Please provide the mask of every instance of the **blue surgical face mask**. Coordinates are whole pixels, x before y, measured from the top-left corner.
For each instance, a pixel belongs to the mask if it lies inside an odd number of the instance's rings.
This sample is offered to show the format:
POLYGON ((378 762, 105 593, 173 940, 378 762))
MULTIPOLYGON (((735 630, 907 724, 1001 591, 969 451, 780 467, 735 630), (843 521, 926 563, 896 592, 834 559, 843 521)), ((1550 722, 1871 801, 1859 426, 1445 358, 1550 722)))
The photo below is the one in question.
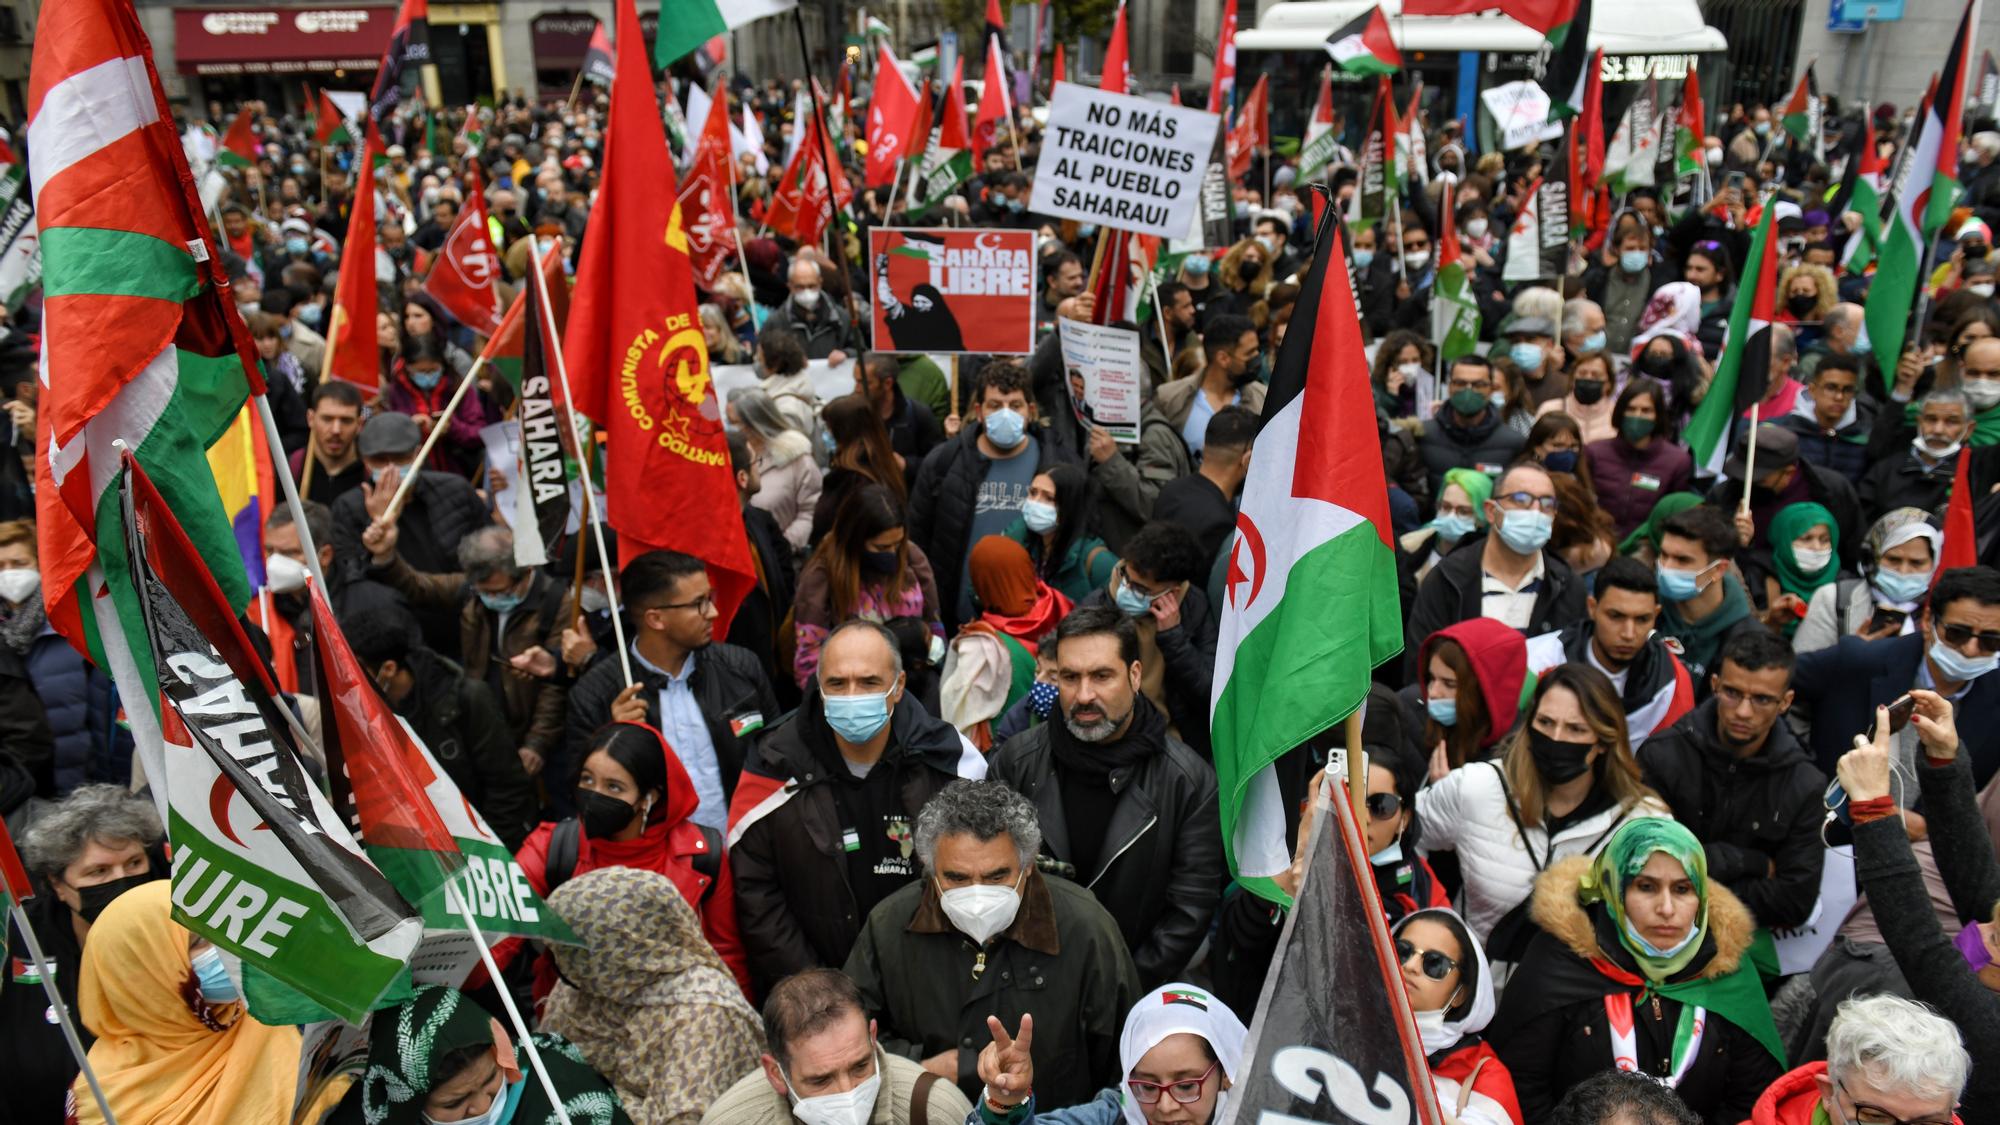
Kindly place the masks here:
POLYGON ((1922 598, 1929 589, 1933 572, 1927 571, 1908 573, 1885 570, 1877 570, 1871 582, 1882 596, 1895 603, 1912 603, 1922 598))
POLYGON ((1426 700, 1426 710, 1429 716, 1441 726, 1450 727, 1457 725, 1457 704, 1455 698, 1434 698, 1426 700))
POLYGON ((199 991, 204 999, 211 1003, 226 1003, 240 999, 240 994, 234 981, 229 977, 220 950, 213 946, 207 946, 192 957, 192 966, 197 978, 199 991))
POLYGON ((1575 471, 1578 458, 1578 452, 1572 449, 1550 451, 1541 458, 1545 468, 1552 472, 1571 473, 1575 471))
POLYGON ((1700 935, 1699 927, 1691 926, 1687 935, 1679 942, 1670 948, 1663 950, 1654 946, 1638 933, 1628 918, 1624 923, 1625 936, 1632 945, 1647 956, 1658 959, 1670 958, 1682 951, 1700 935))
POLYGON ((1441 513, 1434 518, 1432 525, 1439 537, 1448 542, 1456 542, 1473 533, 1476 528, 1476 524, 1473 518, 1454 512, 1452 513, 1441 513))
POLYGON ((1197 253, 1186 258, 1183 262, 1183 269, 1191 276, 1205 276, 1210 272, 1211 260, 1204 255, 1197 253))
POLYGON ((438 386, 443 376, 442 367, 426 371, 412 368, 408 369, 408 373, 413 383, 420 389, 428 391, 438 386))
POLYGON ((1976 657, 1967 657, 1934 635, 1934 639, 1929 648, 1929 655, 1939 674, 1945 679, 1962 684, 1973 680, 1993 670, 2000 661, 2000 655, 1986 654, 1976 657))
POLYGON ((1003 408, 985 417, 984 431, 987 438, 1001 449, 1010 450, 1020 445, 1025 436, 1026 419, 1022 414, 1010 408, 1003 408))
POLYGON ((890 721, 889 692, 871 694, 824 697, 824 708, 827 722, 837 736, 850 744, 858 745, 869 741, 890 721))
POLYGON ((1620 252, 1619 261, 1621 269, 1628 274, 1638 274, 1647 268, 1650 260, 1650 252, 1643 250, 1628 250, 1620 252))
POLYGON ((1022 512, 1024 523, 1030 531, 1043 535, 1057 527, 1059 512, 1055 505, 1035 500, 1024 501, 1022 512))
POLYGON ((1581 351, 1594 351, 1603 350, 1607 344, 1607 334, 1601 329, 1587 336, 1581 343, 1581 351))
MULTIPOLYGON (((520 1080, 503 1086, 490 1103, 486 1111, 475 1117, 463 1118, 451 1125, 497 1125, 512 1118, 525 1089, 526 1080, 525 1076, 520 1080)), ((419 1114, 427 1125, 445 1125, 424 1114, 419 1114)))
POLYGON ((1538 371, 1543 364, 1544 356, 1542 347, 1535 343, 1523 341, 1512 344, 1509 349, 1509 357, 1524 373, 1538 371))
POLYGON ((299 310, 299 320, 305 323, 308 327, 317 328, 322 321, 323 309, 318 305, 309 304, 299 310))
POLYGON ((511 613, 521 605, 524 600, 524 595, 512 592, 492 593, 482 591, 477 594, 480 602, 488 609, 496 613, 503 614, 511 613))
POLYGON ((1082 239, 1089 239, 1095 237, 1099 229, 1097 224, 1081 224, 1078 228, 1078 236, 1082 239))
POLYGON ((302 236, 291 236, 286 238, 285 245, 288 252, 294 255, 304 255, 309 251, 310 245, 308 239, 302 236))
MULTIPOLYGON (((414 478, 420 471, 418 466, 413 462, 407 465, 397 466, 400 476, 414 478)), ((380 469, 367 469, 371 483, 380 485, 383 475, 390 466, 385 466, 380 469)))
POLYGON ((1404 857, 1402 846, 1399 837, 1380 851, 1369 856, 1370 866, 1382 866, 1401 863, 1404 857))
POLYGON ((1686 571, 1668 568, 1663 565, 1656 568, 1656 579, 1661 597, 1668 602, 1684 602, 1696 597, 1703 589, 1699 579, 1705 571, 1686 571))
POLYGON ((1119 585, 1113 596, 1114 602, 1119 610, 1132 617, 1137 617, 1148 612, 1154 599, 1136 590, 1129 582, 1121 578, 1119 585))
POLYGON ((1551 536, 1553 528, 1553 516, 1539 511, 1522 509, 1505 511, 1498 528, 1499 537, 1505 545, 1517 553, 1525 555, 1538 551, 1545 546, 1551 536))
POLYGON ((1371 266, 1376 253, 1371 249, 1359 248, 1352 251, 1352 257, 1354 264, 1358 269, 1365 270, 1371 266))
POLYGON ((1025 201, 1017 197, 1006 201, 1007 210, 1011 213, 1016 214, 1022 213, 1025 208, 1025 201))

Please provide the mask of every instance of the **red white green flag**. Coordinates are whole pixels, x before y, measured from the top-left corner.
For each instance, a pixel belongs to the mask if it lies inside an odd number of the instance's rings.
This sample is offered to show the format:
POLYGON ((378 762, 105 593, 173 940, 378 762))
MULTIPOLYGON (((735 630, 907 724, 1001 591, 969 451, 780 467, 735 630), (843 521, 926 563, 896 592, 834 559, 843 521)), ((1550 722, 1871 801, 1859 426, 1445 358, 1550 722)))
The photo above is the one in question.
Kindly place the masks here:
POLYGON ((1776 209, 1774 200, 1767 199, 1745 263, 1743 283, 1738 288, 1723 347, 1710 388, 1690 421, 1685 437, 1699 471, 1720 476, 1736 418, 1764 397, 1769 385, 1772 345, 1770 330, 1775 320, 1777 263, 1773 226, 1776 209))
POLYGON ((242 168, 253 166, 257 158, 257 139, 253 129, 253 113, 249 106, 245 106, 239 112, 224 136, 217 151, 217 162, 225 166, 242 168))
POLYGON ((1476 299, 1471 292, 1453 214, 1454 184, 1447 180, 1440 206, 1439 257, 1432 304, 1432 338, 1438 344, 1438 371, 1440 375, 1448 370, 1450 361, 1461 355, 1470 354, 1477 349, 1481 320, 1476 299))
POLYGON ((1332 82, 1330 69, 1323 69, 1318 94, 1312 115, 1308 121, 1299 157, 1299 172, 1302 178, 1309 177, 1332 161, 1339 148, 1339 137, 1333 128, 1332 82))
POLYGON ((1692 63, 1688 70, 1676 119, 1676 176, 1695 175, 1705 168, 1705 134, 1704 111, 1696 68, 1692 63))
POLYGON ((1330 34, 1325 43, 1325 49, 1336 64, 1346 73, 1358 75, 1382 75, 1394 73, 1402 68, 1402 57, 1393 40, 1387 20, 1378 3, 1330 34))
POLYGON ((322 145, 344 145, 352 142, 352 132, 345 114, 339 108, 326 90, 322 88, 318 92, 315 126, 315 140, 322 145))

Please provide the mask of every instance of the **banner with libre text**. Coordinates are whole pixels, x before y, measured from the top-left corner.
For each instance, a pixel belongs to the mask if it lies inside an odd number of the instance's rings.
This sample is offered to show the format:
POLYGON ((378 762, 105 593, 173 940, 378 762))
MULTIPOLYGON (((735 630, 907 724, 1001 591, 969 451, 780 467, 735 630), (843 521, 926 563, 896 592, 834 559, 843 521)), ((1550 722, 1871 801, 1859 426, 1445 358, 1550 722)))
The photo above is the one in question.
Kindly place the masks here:
POLYGON ((880 352, 1027 354, 1033 351, 1036 308, 1034 269, 1035 233, 1027 230, 874 228, 870 233, 870 295, 874 298, 873 348, 880 352))
POLYGON ((1030 212, 1167 238, 1184 238, 1194 221, 1203 177, 1215 142, 1220 117, 1216 114, 1067 83, 1057 83, 1051 99, 1046 133, 1036 168, 1030 212))

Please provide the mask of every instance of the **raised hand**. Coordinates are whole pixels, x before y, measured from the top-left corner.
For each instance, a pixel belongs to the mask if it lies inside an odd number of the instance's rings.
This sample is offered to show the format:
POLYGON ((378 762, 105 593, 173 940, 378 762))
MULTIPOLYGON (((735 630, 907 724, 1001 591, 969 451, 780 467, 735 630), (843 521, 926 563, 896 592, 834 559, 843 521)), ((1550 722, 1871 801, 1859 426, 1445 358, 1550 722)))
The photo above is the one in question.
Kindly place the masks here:
POLYGON ((1032 1033, 1032 1015, 1023 1014, 1016 1035, 1009 1036, 1001 1020, 991 1015, 986 1020, 993 1039, 981 1051, 977 1064, 978 1075, 987 1088, 987 1099, 997 1106, 1010 1108, 1026 1100, 1032 1090, 1033 1064, 1031 1055, 1032 1033))

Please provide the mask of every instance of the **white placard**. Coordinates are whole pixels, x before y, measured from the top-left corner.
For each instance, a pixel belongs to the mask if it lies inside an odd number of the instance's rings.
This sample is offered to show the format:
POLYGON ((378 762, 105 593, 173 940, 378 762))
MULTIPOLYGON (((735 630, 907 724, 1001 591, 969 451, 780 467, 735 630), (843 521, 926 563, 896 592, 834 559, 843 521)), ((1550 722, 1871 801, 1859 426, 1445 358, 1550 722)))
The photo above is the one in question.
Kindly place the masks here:
POLYGON ((1134 443, 1139 439, 1142 378, 1139 335, 1135 330, 1104 326, 1063 318, 1058 321, 1067 395, 1081 428, 1105 428, 1118 443, 1134 443))
POLYGON ((1563 131, 1562 123, 1547 121, 1551 105, 1550 96, 1532 81, 1521 80, 1481 91, 1480 97, 1502 134, 1502 148, 1512 149, 1561 136, 1563 131))
POLYGON ((1219 123, 1219 115, 1066 83, 1055 85, 1029 207, 1035 213, 1167 238, 1187 236, 1198 207, 1201 184, 1219 123))
POLYGON ((1858 898, 1856 863, 1851 849, 1829 849, 1824 852, 1824 864, 1818 896, 1808 920, 1799 927, 1772 932, 1779 959, 1780 975, 1789 975, 1808 971, 1831 943, 1852 910, 1858 898))

